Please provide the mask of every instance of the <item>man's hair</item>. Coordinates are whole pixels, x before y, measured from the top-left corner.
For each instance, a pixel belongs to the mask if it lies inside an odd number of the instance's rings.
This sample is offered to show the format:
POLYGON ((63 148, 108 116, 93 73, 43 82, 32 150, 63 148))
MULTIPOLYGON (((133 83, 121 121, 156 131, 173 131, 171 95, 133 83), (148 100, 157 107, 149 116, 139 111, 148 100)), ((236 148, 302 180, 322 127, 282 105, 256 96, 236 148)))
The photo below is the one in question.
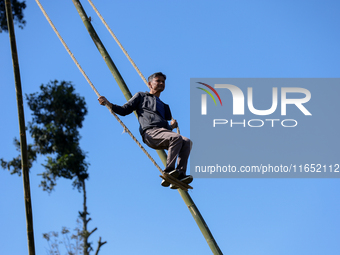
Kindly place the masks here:
POLYGON ((148 77, 148 82, 151 82, 155 77, 162 76, 164 77, 164 80, 166 80, 166 75, 161 72, 157 72, 153 74, 148 77))

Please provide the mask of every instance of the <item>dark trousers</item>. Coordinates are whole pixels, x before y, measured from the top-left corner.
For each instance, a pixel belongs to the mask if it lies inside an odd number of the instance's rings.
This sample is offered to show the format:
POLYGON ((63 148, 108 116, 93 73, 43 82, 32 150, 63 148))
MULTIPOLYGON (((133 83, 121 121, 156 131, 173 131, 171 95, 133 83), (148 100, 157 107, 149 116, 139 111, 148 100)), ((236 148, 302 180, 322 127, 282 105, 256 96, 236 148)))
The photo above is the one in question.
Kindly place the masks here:
POLYGON ((187 165, 190 152, 192 145, 191 140, 187 138, 169 130, 164 128, 155 128, 151 129, 147 129, 143 135, 143 140, 145 144, 154 149, 163 149, 168 150, 166 170, 171 170, 176 169, 186 174, 187 165), (175 166, 177 158, 177 169, 175 166))

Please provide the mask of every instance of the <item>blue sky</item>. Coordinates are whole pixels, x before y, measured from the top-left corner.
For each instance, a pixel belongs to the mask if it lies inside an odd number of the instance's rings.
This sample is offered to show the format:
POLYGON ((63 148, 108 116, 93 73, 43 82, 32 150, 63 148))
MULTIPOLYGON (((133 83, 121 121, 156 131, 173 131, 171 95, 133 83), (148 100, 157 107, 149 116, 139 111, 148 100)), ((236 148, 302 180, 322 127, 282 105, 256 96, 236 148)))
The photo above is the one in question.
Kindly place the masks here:
MULTIPOLYGON (((168 76, 166 89, 160 98, 170 105, 174 117, 178 121, 182 134, 190 137, 190 78, 339 78, 339 1, 128 1, 93 1, 145 77, 160 70, 168 76)), ((90 179, 87 183, 88 207, 92 220, 88 229, 99 227, 91 239, 95 248, 99 236, 109 242, 102 247, 100 254, 210 254, 210 249, 177 191, 161 188, 158 171, 135 144, 106 109, 98 104, 96 96, 74 64, 35 3, 30 1, 25 11, 26 27, 22 30, 15 28, 23 92, 30 93, 38 91, 40 85, 54 79, 72 81, 78 93, 85 98, 89 112, 81 132, 81 146, 88 154, 90 179)), ((224 254, 286 254, 338 254, 340 247, 338 240, 340 226, 339 179, 225 179, 195 179, 190 193, 224 254)), ((101 95, 118 104, 123 104, 125 99, 89 36, 72 2, 43 0, 42 4, 73 53, 101 95)), ((72 188, 71 181, 59 180, 56 191, 49 195, 38 187, 44 158, 39 158, 30 174, 36 249, 37 254, 45 254, 48 246, 41 233, 60 231, 63 226, 75 228, 78 211, 82 210, 82 195, 72 188)), ((16 255, 27 254, 26 230, 22 179, 0 170, 0 196, 2 253, 16 255)), ((12 139, 19 136, 13 72, 8 34, 2 33, 0 37, 1 113, 1 140, 0 157, 7 159, 17 156, 12 139)), ((92 23, 133 94, 147 88, 100 21, 86 0, 81 2, 91 19, 92 23)), ((139 137, 137 119, 133 115, 122 118, 135 135, 139 137)), ((336 137, 336 127, 326 134, 320 130, 326 141, 336 137)), ((230 157, 240 158, 238 154, 233 154, 232 144, 226 144, 225 149, 230 157)), ((336 144, 330 143, 325 150, 335 154, 338 150, 336 144)), ((308 155, 309 146, 314 144, 310 141, 301 140, 309 145, 304 147, 304 156, 308 155)), ((30 111, 25 104, 26 122, 30 120, 30 111)), ((280 159, 274 150, 268 157, 280 159)), ((154 151, 149 150, 160 165, 161 163, 154 151)), ((316 133, 305 128, 306 135, 316 133)), ((335 103, 331 112, 337 112, 335 103)), ((340 88, 333 88, 336 95, 340 88)))

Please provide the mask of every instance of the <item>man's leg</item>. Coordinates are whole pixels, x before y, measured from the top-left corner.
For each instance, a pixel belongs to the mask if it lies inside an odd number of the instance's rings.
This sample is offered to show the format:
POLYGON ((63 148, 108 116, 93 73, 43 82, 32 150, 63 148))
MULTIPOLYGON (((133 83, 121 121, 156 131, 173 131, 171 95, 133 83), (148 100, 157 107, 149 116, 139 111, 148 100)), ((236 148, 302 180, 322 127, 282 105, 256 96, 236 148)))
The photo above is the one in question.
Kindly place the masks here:
MULTIPOLYGON (((182 136, 178 134, 164 128, 154 128, 152 129, 148 129, 143 136, 143 141, 150 147, 154 149, 164 149, 168 150, 167 163, 165 171, 170 171, 176 168, 175 167, 177 156, 181 155, 178 160, 179 166, 182 169, 186 170, 186 165, 188 158, 184 158, 189 156, 190 150, 190 141, 189 144, 189 152, 188 149, 188 142, 184 140, 182 136), (183 145, 185 147, 183 150, 183 145)), ((186 140, 190 140, 186 138, 186 140)))
POLYGON ((187 138, 182 136, 182 147, 178 155, 177 165, 177 169, 185 175, 186 175, 186 172, 188 160, 190 153, 192 145, 192 144, 191 140, 187 138))

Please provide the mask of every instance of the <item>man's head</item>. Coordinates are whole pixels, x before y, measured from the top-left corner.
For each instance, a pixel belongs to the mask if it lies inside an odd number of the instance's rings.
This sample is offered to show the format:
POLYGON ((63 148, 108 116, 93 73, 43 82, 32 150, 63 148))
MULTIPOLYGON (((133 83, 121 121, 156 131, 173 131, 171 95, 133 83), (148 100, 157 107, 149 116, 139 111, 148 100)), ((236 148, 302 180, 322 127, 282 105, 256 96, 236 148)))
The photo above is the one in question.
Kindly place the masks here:
POLYGON ((155 95, 159 97, 161 92, 165 89, 165 85, 166 75, 160 72, 158 72, 153 74, 148 77, 148 85, 150 89, 150 93, 155 95))
POLYGON ((153 74, 148 77, 148 82, 150 82, 156 77, 163 76, 165 81, 166 79, 166 75, 161 72, 157 72, 153 74))

